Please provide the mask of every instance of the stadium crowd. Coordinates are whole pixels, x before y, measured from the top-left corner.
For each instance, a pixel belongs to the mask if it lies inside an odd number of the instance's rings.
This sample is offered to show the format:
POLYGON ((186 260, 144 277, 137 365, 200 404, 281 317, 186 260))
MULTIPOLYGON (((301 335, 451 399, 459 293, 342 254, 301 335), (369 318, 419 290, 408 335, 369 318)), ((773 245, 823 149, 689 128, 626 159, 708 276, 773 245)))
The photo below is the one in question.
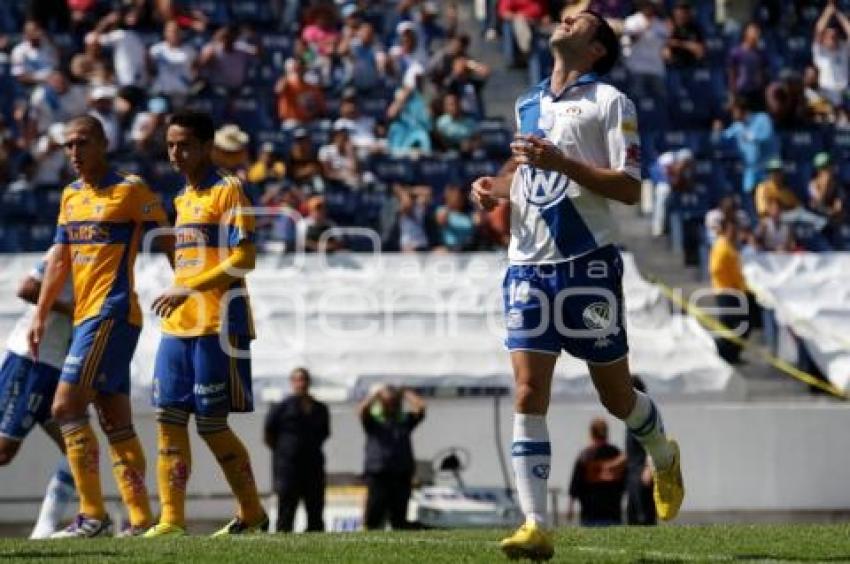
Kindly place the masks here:
MULTIPOLYGON (((275 213, 260 220, 260 250, 292 249, 301 229, 309 251, 324 240, 329 249, 369 250, 370 240, 352 235, 321 237, 330 227, 370 227, 380 234, 384 250, 472 250, 505 246, 510 214, 505 204, 490 213, 471 209, 466 193, 471 178, 496 171, 508 154, 513 127, 507 120, 488 117, 482 93, 492 69, 469 55, 471 29, 459 29, 456 3, 416 0, 259 1, 187 0, 14 0, 0 4, 0 182, 2 202, 1 252, 43 250, 50 243, 61 188, 71 177, 61 149, 63 120, 88 111, 105 125, 115 166, 144 176, 168 205, 182 186, 165 158, 164 129, 168 113, 186 107, 210 111, 220 125, 215 141, 217 163, 241 176, 254 203, 275 213)), ((654 183, 653 234, 668 233, 688 264, 707 264, 708 250, 728 212, 740 220, 740 237, 756 250, 840 250, 850 245, 850 231, 843 211, 850 174, 850 106, 845 98, 850 62, 848 1, 800 1, 788 6, 776 0, 488 0, 482 28, 485 40, 500 39, 506 63, 528 69, 529 83, 544 78, 551 62, 546 39, 558 17, 590 8, 604 15, 620 34, 625 58, 606 79, 628 93, 638 106, 644 175, 654 183)))

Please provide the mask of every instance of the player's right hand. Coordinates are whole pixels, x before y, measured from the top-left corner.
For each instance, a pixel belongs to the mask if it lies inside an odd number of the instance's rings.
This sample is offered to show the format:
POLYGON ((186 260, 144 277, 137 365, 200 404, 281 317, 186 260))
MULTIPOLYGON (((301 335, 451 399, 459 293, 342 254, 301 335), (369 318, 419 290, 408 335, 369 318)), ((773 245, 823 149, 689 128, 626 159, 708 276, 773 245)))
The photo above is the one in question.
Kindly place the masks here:
POLYGON ((34 361, 38 361, 38 354, 39 346, 45 331, 45 323, 37 317, 33 319, 33 320, 27 334, 27 341, 30 355, 34 361))
POLYGON ((473 182, 471 195, 474 201, 486 211, 490 211, 495 208, 498 203, 498 199, 493 192, 493 186, 496 179, 492 177, 481 177, 473 182))

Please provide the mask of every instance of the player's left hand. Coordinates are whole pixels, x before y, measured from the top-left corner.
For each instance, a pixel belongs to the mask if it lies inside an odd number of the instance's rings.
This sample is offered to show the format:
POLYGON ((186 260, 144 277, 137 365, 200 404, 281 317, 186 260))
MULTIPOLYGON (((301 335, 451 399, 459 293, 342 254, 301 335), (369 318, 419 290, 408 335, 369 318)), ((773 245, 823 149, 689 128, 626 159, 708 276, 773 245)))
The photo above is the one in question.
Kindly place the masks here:
POLYGON ((151 307, 152 311, 159 317, 166 318, 170 316, 176 308, 183 304, 192 293, 190 289, 178 286, 173 286, 155 299, 151 307))
POLYGON ((561 169, 564 156, 560 149, 556 145, 549 141, 534 135, 529 135, 519 134, 511 144, 511 148, 515 161, 520 164, 526 164, 540 169, 557 171, 561 169))

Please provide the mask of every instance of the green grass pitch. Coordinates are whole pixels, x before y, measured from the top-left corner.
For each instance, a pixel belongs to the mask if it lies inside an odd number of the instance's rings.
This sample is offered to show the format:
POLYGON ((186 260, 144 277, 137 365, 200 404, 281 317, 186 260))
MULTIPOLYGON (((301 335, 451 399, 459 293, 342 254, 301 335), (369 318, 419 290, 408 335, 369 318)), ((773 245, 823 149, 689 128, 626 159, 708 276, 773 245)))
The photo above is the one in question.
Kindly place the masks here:
MULTIPOLYGON (((30 541, 14 539, 0 539, 0 562, 66 562, 71 563, 96 562, 204 562, 273 564, 281 562, 388 563, 421 563, 497 562, 504 561, 498 549, 498 540, 506 531, 457 530, 398 533, 363 533, 300 535, 269 535, 223 539, 199 537, 163 540, 127 539, 102 539, 75 541, 30 541)), ((850 524, 844 525, 782 525, 666 526, 657 528, 561 529, 557 534, 555 562, 629 562, 636 563, 691 562, 850 562, 850 524)))

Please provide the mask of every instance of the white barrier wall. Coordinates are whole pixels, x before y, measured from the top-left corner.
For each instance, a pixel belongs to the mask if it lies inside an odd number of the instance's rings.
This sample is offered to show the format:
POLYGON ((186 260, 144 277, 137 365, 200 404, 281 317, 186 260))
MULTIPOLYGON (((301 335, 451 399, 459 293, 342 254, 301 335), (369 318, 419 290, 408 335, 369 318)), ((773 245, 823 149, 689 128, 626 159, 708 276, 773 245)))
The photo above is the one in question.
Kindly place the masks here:
POLYGON ((807 351, 823 374, 839 389, 845 392, 850 391, 850 280, 847 275, 850 270, 850 253, 837 252, 833 253, 807 253, 795 254, 763 253, 747 258, 744 270, 748 285, 755 293, 761 305, 774 311, 777 323, 788 328, 804 341, 807 351))
MULTIPOLYGON (((850 508, 850 490, 847 486, 847 472, 850 462, 847 434, 850 406, 826 401, 801 401, 788 403, 663 403, 662 408, 669 431, 681 441, 687 494, 684 511, 738 511, 845 510, 850 508)), ((470 485, 500 485, 502 481, 493 436, 493 402, 488 399, 438 400, 430 402, 428 416, 415 435, 415 451, 418 458, 428 458, 447 446, 460 446, 470 450, 473 459, 465 478, 470 485)), ((3 499, 40 496, 56 460, 56 449, 37 431, 10 467, 0 469, 0 522, 18 522, 31 520, 37 509, 31 504, 6 504, 3 499)), ((574 457, 583 445, 589 420, 603 412, 596 404, 560 402, 552 406, 549 423, 554 455, 551 485, 565 489, 574 457)), ((355 417, 353 404, 332 404, 332 435, 326 447, 329 472, 357 472, 362 469, 363 433, 355 417)), ((258 414, 230 418, 251 452, 260 489, 270 488, 270 457, 261 440, 263 406, 258 414)), ((197 437, 193 436, 194 469, 189 488, 190 495, 227 494, 227 487, 215 463, 197 437)), ((153 465, 155 437, 152 413, 137 415, 136 425, 148 455, 148 486, 155 492, 153 465)), ((213 503, 190 502, 189 512, 194 518, 225 519, 233 509, 231 502, 221 501, 213 503)), ((509 450, 511 426, 510 400, 502 400, 502 433, 505 450, 509 450)), ((611 420, 612 440, 622 445, 623 426, 611 420)), ((107 492, 116 492, 105 460, 102 467, 107 492)))
MULTIPOLYGON (((337 387, 342 397, 358 397, 373 381, 400 380, 409 385, 444 386, 509 386, 512 380, 509 358, 503 347, 504 332, 501 282, 506 265, 504 257, 494 252, 457 255, 361 255, 263 255, 247 280, 258 333, 251 352, 256 388, 283 378, 296 366, 307 366, 324 385, 337 387)), ((641 277, 630 254, 625 256, 624 290, 631 363, 635 372, 645 375, 650 388, 667 393, 691 396, 741 398, 739 383, 731 368, 717 356, 711 337, 691 318, 673 313, 658 289, 641 277)), ((160 336, 157 319, 148 311, 151 303, 171 282, 171 270, 163 257, 140 256, 136 269, 136 287, 147 318, 132 365, 133 390, 137 397, 148 397, 156 350, 160 336)), ((25 305, 12 298, 19 279, 31 269, 36 256, 0 256, 0 340, 11 328, 25 305)), ((584 363, 566 357, 559 363, 553 388, 557 395, 589 394, 593 389, 584 363)), ((595 346, 606 346, 606 339, 598 339, 595 346)))

